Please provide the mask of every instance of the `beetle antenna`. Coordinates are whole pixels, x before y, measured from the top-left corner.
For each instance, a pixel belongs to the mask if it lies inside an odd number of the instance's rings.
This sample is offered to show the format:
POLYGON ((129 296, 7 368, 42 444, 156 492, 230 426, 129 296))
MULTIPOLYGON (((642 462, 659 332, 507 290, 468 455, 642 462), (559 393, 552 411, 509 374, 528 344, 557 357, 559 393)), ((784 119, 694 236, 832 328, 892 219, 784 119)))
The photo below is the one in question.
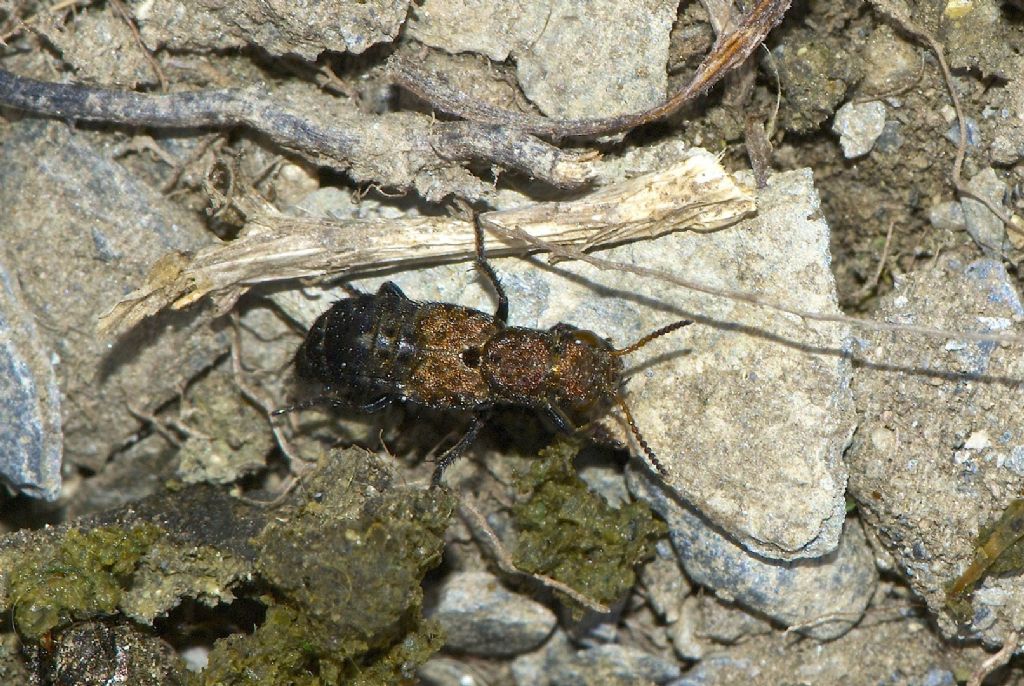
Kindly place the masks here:
POLYGON ((645 336, 634 343, 624 348, 610 351, 610 355, 617 357, 627 355, 643 347, 658 338, 693 323, 691 320, 681 320, 665 326, 645 336))
MULTIPOLYGON (((624 414, 629 427, 637 442, 648 458, 651 464, 661 476, 667 478, 668 473, 640 432, 638 427, 622 395, 617 392, 615 399, 617 404, 624 414)), ((685 324, 677 323, 676 329, 685 324)))

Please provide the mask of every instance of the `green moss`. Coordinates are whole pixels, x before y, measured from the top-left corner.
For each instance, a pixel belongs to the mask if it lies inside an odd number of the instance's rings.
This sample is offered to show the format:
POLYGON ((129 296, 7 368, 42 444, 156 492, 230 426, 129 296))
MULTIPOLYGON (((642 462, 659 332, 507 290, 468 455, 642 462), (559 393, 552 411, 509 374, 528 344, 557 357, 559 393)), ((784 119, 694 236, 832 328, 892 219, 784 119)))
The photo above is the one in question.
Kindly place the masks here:
MULTIPOLYGON (((635 583, 635 566, 654 555, 654 543, 667 532, 665 525, 654 518, 649 507, 637 501, 615 510, 599 496, 591 492, 575 472, 572 462, 581 445, 576 440, 561 438, 540 453, 540 460, 532 466, 529 474, 519 479, 517 486, 524 496, 512 509, 513 525, 517 532, 517 541, 513 554, 516 565, 525 571, 551 576, 601 603, 609 604, 621 598, 635 583)), ((563 597, 562 601, 572 605, 571 599, 563 597)))
POLYGON ((23 637, 33 641, 60 625, 73 620, 114 612, 138 562, 160 535, 160 528, 150 524, 141 524, 128 529, 104 527, 86 531, 71 529, 53 543, 19 555, 11 561, 10 590, 16 626, 23 637))
POLYGON ((217 642, 209 657, 209 665, 202 673, 191 675, 190 685, 273 686, 285 684, 297 686, 326 686, 336 684, 359 686, 377 686, 415 682, 415 674, 418 667, 441 648, 444 642, 443 633, 435 622, 423 619, 398 641, 384 649, 347 657, 324 652, 324 628, 302 613, 281 604, 269 608, 265 622, 251 636, 233 636, 217 642))
POLYGON ((354 686, 372 686, 392 684, 411 684, 418 683, 416 676, 417 668, 444 646, 445 639, 443 631, 438 623, 431 620, 422 620, 414 631, 408 634, 388 650, 379 654, 358 666, 353 666, 340 682, 354 686))
POLYGON ((456 501, 446 490, 396 487, 380 459, 351 451, 326 461, 319 472, 305 481, 306 492, 318 494, 316 498, 282 511, 255 540, 259 551, 258 574, 272 590, 266 621, 253 635, 232 637, 216 644, 207 668, 194 683, 251 686, 259 684, 295 684, 305 686, 329 686, 335 684, 392 684, 413 679, 416 667, 444 644, 437 626, 421 618, 422 593, 421 582, 426 571, 440 562, 444 537, 456 501))
POLYGON ((969 620, 972 613, 972 605, 969 597, 978 583, 990 574, 1007 574, 1024 572, 1024 499, 1016 499, 1009 504, 995 523, 981 528, 975 543, 974 560, 959 577, 948 584, 946 590, 946 600, 947 608, 955 618, 961 621, 969 620))
POLYGON ((308 621, 296 610, 283 606, 273 606, 268 609, 264 623, 251 635, 235 635, 217 642, 210 654, 206 670, 189 678, 192 684, 225 684, 255 686, 259 685, 290 684, 297 686, 316 686, 322 683, 318 674, 319 662, 317 648, 308 642, 306 637, 315 635, 308 621))

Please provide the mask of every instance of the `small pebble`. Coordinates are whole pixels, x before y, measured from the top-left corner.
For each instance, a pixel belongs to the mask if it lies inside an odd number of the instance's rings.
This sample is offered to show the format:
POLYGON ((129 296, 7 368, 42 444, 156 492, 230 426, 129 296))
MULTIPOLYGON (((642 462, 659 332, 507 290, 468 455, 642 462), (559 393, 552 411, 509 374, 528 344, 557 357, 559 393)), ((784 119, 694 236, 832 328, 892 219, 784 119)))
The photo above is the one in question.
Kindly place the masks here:
POLYGON ((840 142, 845 157, 849 159, 866 155, 872 148, 883 132, 886 121, 886 106, 878 100, 860 103, 846 102, 836 113, 832 131, 840 135, 840 142))
POLYGON ((608 644, 576 652, 571 659, 552 666, 549 678, 551 683, 563 686, 596 686, 613 683, 647 683, 664 684, 680 677, 681 673, 680 667, 675 661, 666 659, 636 648, 615 644, 608 644))
POLYGON ((528 598, 508 591, 495 576, 485 572, 463 572, 452 575, 441 590, 440 601, 431 615, 444 627, 447 638, 446 647, 456 651, 491 657, 500 657, 516 655, 535 649, 549 636, 556 623, 556 616, 547 607, 528 598))
POLYGON ((680 666, 673 660, 658 656, 637 648, 614 644, 601 645, 581 650, 575 650, 564 634, 559 633, 540 650, 517 658, 512 664, 511 669, 516 686, 604 686, 610 684, 665 684, 679 678, 681 674, 680 666))
MULTIPOLYGON (((967 143, 969 147, 977 147, 981 142, 981 135, 976 121, 969 117, 965 119, 965 126, 967 134, 967 143)), ((945 137, 955 145, 959 145, 960 141, 960 135, 959 124, 955 119, 945 133, 945 137)))
POLYGON ((902 146, 905 141, 904 136, 902 135, 900 122, 893 120, 885 122, 882 133, 875 142, 874 149, 882 153, 893 153, 898 151, 902 146))
POLYGON ((956 201, 948 201, 934 205, 929 211, 929 221, 937 229, 955 232, 966 230, 966 223, 962 205, 956 201))
MULTIPOLYGON (((1006 249, 1007 233, 1003 221, 983 203, 970 197, 965 197, 961 200, 967 232, 987 256, 995 258, 1001 257, 1006 249)), ((987 167, 969 180, 967 187, 979 197, 987 198, 997 207, 1001 207, 1003 197, 1006 191, 1006 186, 991 167, 987 167)))

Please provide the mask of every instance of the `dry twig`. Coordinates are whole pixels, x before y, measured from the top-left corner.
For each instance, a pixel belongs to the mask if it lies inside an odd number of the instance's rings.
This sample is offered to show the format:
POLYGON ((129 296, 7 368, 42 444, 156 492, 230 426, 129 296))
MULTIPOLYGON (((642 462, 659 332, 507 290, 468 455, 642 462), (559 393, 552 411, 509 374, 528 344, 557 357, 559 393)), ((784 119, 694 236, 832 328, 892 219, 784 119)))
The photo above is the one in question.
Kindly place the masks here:
MULTIPOLYGON (((210 90, 151 95, 71 84, 38 81, 0 70, 0 105, 37 114, 73 120, 159 128, 199 129, 244 126, 260 133, 283 148, 296 152, 314 165, 326 165, 345 170, 371 159, 384 131, 395 138, 389 146, 395 156, 408 155, 405 167, 416 169, 442 168, 455 161, 481 161, 519 171, 557 187, 579 187, 590 178, 585 157, 565 152, 515 127, 484 125, 468 122, 431 122, 422 116, 407 113, 389 129, 382 122, 395 115, 335 117, 328 126, 274 104, 266 94, 255 88, 240 90, 210 90)), ((377 169, 364 180, 402 187, 409 184, 393 170, 404 165, 392 164, 377 169)))
MULTIPOLYGON (((226 312, 244 291, 255 284, 288 279, 316 277, 431 262, 473 259, 474 253, 473 230, 466 221, 449 217, 430 217, 341 221, 286 217, 261 200, 250 198, 238 202, 247 220, 243 235, 229 243, 218 243, 201 250, 192 258, 173 253, 156 263, 145 284, 116 305, 100 320, 101 331, 123 330, 167 306, 182 308, 209 294, 216 300, 219 312, 226 312)), ((572 202, 543 203, 523 208, 482 214, 484 223, 498 228, 525 227, 531 235, 562 244, 571 243, 585 250, 600 245, 649 238, 678 229, 709 230, 728 225, 755 209, 751 193, 736 184, 710 153, 702 152, 666 169, 610 186, 572 202)), ((492 255, 523 252, 530 244, 515 239, 490 251, 492 255)))
POLYGON ((167 82, 163 72, 159 64, 145 45, 140 34, 134 18, 130 13, 121 0, 109 0, 109 3, 114 12, 125 24, 131 33, 136 43, 137 47, 141 52, 157 79, 160 85, 160 89, 163 93, 167 91, 167 82))
POLYGON ((891 218, 888 227, 886 237, 883 248, 876 270, 873 275, 857 292, 854 297, 856 299, 864 298, 871 294, 877 287, 885 268, 889 256, 896 220, 891 218))
POLYGON ((1004 665, 1008 662, 1019 645, 1020 636, 1018 632, 1014 631, 1007 636, 1002 647, 999 651, 983 661, 973 673, 970 679, 967 683, 967 686, 980 686, 987 676, 1004 665))

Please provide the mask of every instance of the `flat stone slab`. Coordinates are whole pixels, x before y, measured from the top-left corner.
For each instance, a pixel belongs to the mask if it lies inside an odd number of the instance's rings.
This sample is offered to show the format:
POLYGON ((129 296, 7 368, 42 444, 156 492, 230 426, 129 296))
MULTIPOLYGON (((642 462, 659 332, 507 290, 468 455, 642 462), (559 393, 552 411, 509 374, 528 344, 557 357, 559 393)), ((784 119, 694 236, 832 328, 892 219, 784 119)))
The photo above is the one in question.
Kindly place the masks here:
MULTIPOLYGON (((1024 399, 1024 359, 1019 346, 957 339, 923 339, 904 332, 872 332, 864 336, 860 355, 867 363, 857 368, 853 386, 862 421, 848 454, 851 489, 871 538, 883 549, 882 555, 936 616, 942 633, 981 639, 994 647, 1024 623, 1024 590, 1018 573, 987 575, 972 593, 963 596, 967 616, 954 616, 947 607, 946 588, 975 560, 979 531, 996 523, 1009 505, 1024 494, 1024 434, 1019 413, 1024 399)), ((984 259, 970 261, 951 254, 931 268, 897 280, 895 289, 881 300, 877 317, 895 323, 972 332, 1020 335, 1024 309, 1014 281, 999 261, 984 259)))
MULTIPOLYGON (((493 264, 509 296, 511 324, 542 329, 563 321, 596 332, 620 348, 675 320, 686 317, 698 323, 660 339, 628 357, 625 393, 641 431, 668 471, 666 486, 747 549, 772 559, 814 558, 836 549, 845 516, 846 468, 840 458, 854 427, 846 326, 802 320, 795 316, 679 287, 653 278, 566 261, 552 265, 540 257, 494 259, 493 264)), ((830 263, 829 230, 820 213, 809 169, 776 175, 758 197, 759 216, 722 230, 704 233, 680 232, 595 253, 600 257, 667 272, 715 287, 750 291, 790 307, 839 315, 830 263)), ((452 302, 493 312, 495 299, 470 265, 458 263, 352 282, 360 290, 374 292, 385 279, 396 282, 408 297, 418 300, 452 302)), ((307 324, 345 292, 339 289, 313 300, 300 296, 309 312, 307 324)), ((627 438, 622 421, 613 424, 627 438)))
POLYGON ((226 336, 213 332, 203 319, 202 307, 183 312, 164 312, 114 340, 95 333, 97 318, 128 292, 142 284, 153 264, 168 252, 194 250, 211 240, 197 217, 175 205, 113 158, 88 132, 74 132, 65 124, 39 120, 26 120, 13 124, 0 149, 0 205, 3 209, 3 246, 11 279, 18 279, 23 299, 35 320, 42 345, 52 353, 46 361, 58 378, 65 459, 98 472, 112 452, 141 426, 129 407, 147 413, 179 394, 182 386, 210 364, 226 349, 226 336))
MULTIPOLYGON (((769 558, 788 559, 820 556, 836 548, 845 516, 846 468, 841 458, 856 424, 849 384, 852 369, 845 352, 849 333, 845 325, 807 321, 791 315, 644 280, 635 290, 664 310, 649 320, 665 323, 665 310, 694 318, 698 322, 677 335, 664 337, 634 356, 640 368, 627 385, 636 420, 668 471, 667 485, 747 549, 769 558)), ((730 228, 709 234, 683 233, 647 244, 623 246, 619 259, 679 274, 688 279, 718 287, 756 293, 760 297, 795 309, 833 315, 839 314, 830 262, 828 226, 822 217, 809 169, 775 175, 757 198, 758 215, 730 228)), ((616 342, 636 337, 636 333, 612 335, 616 342)))
POLYGON ((668 525, 670 538, 689 580, 710 589, 722 600, 740 605, 760 617, 767 617, 788 628, 793 626, 797 632, 822 641, 832 640, 846 633, 860 620, 873 596, 878 576, 873 555, 860 524, 855 519, 847 520, 838 550, 814 560, 781 561, 765 559, 751 553, 710 526, 697 515, 668 496, 648 476, 632 479, 633 490, 649 500, 668 525))

